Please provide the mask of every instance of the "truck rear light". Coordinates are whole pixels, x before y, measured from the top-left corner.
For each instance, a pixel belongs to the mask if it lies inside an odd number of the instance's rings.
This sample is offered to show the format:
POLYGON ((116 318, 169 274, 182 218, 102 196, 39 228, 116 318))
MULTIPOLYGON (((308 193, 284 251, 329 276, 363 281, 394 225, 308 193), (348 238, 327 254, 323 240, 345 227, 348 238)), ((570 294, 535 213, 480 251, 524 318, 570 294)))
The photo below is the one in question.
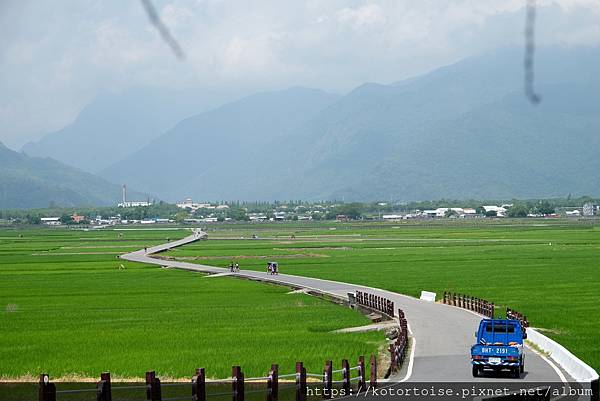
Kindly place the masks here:
POLYGON ((508 360, 515 361, 513 360, 517 360, 517 357, 513 356, 508 356, 508 360))
POLYGON ((472 357, 474 358, 472 359, 478 360, 482 359, 482 356, 480 355, 476 355, 472 357))

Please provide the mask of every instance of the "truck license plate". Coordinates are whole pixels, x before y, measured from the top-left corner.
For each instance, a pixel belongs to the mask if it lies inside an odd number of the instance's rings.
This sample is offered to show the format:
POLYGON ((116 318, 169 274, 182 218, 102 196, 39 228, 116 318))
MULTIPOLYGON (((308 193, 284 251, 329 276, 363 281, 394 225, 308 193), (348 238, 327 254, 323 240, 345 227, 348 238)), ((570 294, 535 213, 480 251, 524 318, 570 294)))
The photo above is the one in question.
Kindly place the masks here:
POLYGON ((499 363, 501 362, 501 358, 494 357, 490 357, 489 360, 490 363, 499 363))

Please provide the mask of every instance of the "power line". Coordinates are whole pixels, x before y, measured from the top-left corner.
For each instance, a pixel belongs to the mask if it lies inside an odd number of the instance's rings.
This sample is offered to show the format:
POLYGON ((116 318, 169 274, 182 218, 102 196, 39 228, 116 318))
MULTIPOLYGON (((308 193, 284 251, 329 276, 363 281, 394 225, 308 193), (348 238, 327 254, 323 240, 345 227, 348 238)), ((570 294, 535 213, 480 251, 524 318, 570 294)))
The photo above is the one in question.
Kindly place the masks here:
POLYGON ((168 29, 166 25, 162 22, 156 10, 150 0, 141 0, 142 5, 144 8, 152 25, 158 30, 162 38, 169 46, 172 50, 175 55, 179 60, 183 60, 186 57, 180 45, 171 34, 168 29))
POLYGON ((526 15, 525 38, 525 47, 524 70, 525 68, 524 87, 526 96, 532 104, 537 104, 541 101, 541 97, 534 91, 534 81, 535 77, 534 64, 535 42, 535 30, 536 8, 536 0, 527 0, 526 15))

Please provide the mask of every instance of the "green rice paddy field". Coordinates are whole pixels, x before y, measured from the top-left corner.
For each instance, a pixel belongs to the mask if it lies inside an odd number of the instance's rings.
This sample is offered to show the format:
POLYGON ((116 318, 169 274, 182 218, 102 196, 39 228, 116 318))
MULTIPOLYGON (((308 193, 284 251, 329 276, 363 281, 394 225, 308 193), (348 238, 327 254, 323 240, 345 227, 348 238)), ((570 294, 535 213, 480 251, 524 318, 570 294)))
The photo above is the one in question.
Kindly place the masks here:
POLYGON ((168 252, 167 256, 198 263, 225 267, 234 257, 244 269, 264 270, 267 260, 279 261, 281 272, 370 285, 415 296, 422 290, 436 291, 439 295, 447 290, 489 299, 501 306, 510 306, 526 314, 533 326, 544 329, 546 334, 558 341, 596 369, 600 369, 600 226, 592 221, 543 220, 451 222, 447 220, 433 223, 357 224, 346 223, 217 226, 209 227, 209 241, 191 244, 168 252), (260 239, 249 239, 255 233, 260 239))
POLYGON ((384 339, 382 333, 331 334, 334 329, 367 324, 369 320, 355 311, 303 294, 287 294, 287 288, 229 278, 205 278, 199 274, 125 262, 116 258, 118 254, 189 235, 185 230, 153 230, 91 231, 40 228, 36 229, 0 229, 0 380, 9 381, 17 378, 34 380, 42 372, 67 380, 98 377, 100 372, 108 370, 117 378, 142 378, 146 370, 155 370, 161 378, 190 378, 196 367, 205 367, 209 377, 229 377, 232 365, 240 364, 248 376, 264 375, 272 363, 279 363, 281 373, 292 373, 296 360, 304 361, 309 371, 321 371, 325 359, 339 360, 376 352, 384 339))

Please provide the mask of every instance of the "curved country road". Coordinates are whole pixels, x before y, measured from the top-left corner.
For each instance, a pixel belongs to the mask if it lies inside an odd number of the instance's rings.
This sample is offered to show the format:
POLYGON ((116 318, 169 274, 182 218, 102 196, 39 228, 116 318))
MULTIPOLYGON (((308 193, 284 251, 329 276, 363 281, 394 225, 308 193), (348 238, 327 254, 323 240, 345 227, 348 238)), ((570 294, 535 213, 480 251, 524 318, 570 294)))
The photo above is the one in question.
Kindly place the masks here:
MULTIPOLYGON (((249 279, 272 282, 299 288, 303 288, 345 299, 349 292, 361 291, 373 293, 393 300, 396 308, 400 308, 405 312, 413 338, 414 351, 412 361, 405 363, 407 367, 406 380, 417 382, 466 382, 506 380, 507 376, 495 377, 487 375, 479 378, 472 378, 469 360, 470 347, 474 341, 474 333, 478 326, 481 317, 469 311, 446 305, 428 302, 404 295, 384 290, 352 284, 284 274, 268 275, 264 272, 242 270, 231 275, 249 279)), ((129 261, 146 263, 203 273, 229 273, 228 269, 191 263, 163 260, 152 258, 152 254, 170 249, 202 239, 203 233, 189 236, 179 240, 122 255, 119 257, 129 261)), ((527 347, 525 353, 525 372, 519 380, 530 382, 560 382, 564 377, 559 376, 556 366, 527 347)))

